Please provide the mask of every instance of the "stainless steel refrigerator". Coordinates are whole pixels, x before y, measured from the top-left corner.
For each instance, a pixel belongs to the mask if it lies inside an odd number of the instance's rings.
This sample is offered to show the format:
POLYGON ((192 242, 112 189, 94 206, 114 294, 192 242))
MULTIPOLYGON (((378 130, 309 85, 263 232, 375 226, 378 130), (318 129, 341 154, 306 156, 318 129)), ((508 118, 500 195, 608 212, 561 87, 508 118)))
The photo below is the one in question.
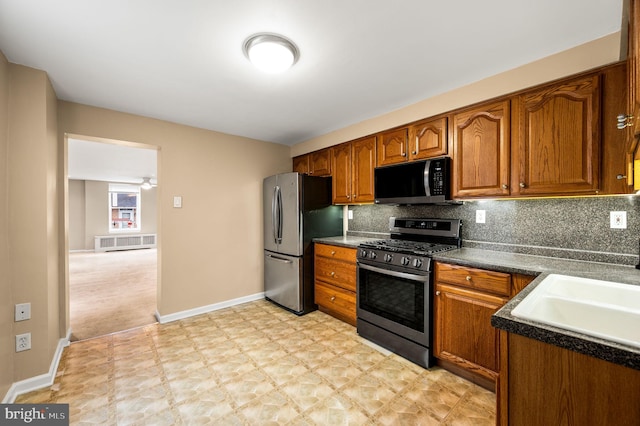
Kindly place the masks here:
POLYGON ((315 310, 313 276, 313 238, 342 235, 343 224, 341 207, 331 205, 331 178, 311 176, 292 172, 272 176, 264 179, 263 185, 264 249, 264 280, 265 298, 299 315, 315 310))

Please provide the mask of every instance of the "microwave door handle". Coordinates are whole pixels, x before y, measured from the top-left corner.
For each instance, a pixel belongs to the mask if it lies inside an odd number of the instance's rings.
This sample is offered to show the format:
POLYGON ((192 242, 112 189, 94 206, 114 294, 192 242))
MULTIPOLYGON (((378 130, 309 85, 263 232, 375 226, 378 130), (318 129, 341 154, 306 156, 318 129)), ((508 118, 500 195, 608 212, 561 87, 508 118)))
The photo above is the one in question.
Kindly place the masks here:
POLYGON ((425 163, 424 174, 424 181, 425 195, 427 196, 431 196, 430 179, 431 181, 430 172, 431 160, 427 160, 425 163))

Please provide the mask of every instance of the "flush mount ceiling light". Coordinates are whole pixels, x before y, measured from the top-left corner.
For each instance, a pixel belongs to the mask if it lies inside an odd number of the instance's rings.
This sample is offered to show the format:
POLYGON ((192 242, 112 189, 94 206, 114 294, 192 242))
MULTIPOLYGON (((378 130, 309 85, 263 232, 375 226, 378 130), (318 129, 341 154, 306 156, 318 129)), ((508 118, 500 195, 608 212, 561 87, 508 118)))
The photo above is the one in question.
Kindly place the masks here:
POLYGON ((294 43, 282 36, 276 34, 266 33, 262 33, 253 35, 246 40, 243 47, 245 55, 256 67, 265 72, 273 74, 283 72, 292 66, 298 60, 299 52, 294 43))
POLYGON ((150 179, 151 178, 146 177, 144 178, 143 179, 143 183, 141 184, 141 188, 146 190, 151 189, 153 185, 151 184, 150 179))

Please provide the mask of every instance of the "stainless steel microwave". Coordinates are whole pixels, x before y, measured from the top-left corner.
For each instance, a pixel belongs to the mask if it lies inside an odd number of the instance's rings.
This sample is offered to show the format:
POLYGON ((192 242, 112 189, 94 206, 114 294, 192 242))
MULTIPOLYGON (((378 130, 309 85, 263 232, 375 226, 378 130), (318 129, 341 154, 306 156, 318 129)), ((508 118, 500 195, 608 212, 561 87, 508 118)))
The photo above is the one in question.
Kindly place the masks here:
POLYGON ((376 204, 447 204, 458 203, 451 200, 451 157, 438 157, 430 159, 410 162, 387 166, 377 167, 374 171, 374 196, 376 204))

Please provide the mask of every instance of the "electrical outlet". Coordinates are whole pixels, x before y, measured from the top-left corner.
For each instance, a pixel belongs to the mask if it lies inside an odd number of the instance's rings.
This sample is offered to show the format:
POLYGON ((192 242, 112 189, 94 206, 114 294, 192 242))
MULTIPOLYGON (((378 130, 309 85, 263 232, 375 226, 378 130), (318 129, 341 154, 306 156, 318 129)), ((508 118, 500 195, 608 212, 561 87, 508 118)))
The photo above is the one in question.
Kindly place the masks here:
POLYGON ((348 219, 353 219, 353 210, 348 210, 348 219))
POLYGON ((31 349, 31 333, 26 333, 24 334, 16 335, 16 352, 26 351, 31 349))
POLYGON ((476 223, 485 223, 486 221, 486 211, 484 210, 476 210, 476 223))
POLYGON ((31 307, 30 303, 25 303, 21 304, 16 304, 15 307, 15 322, 27 320, 31 318, 31 307))
POLYGON ((610 211, 610 228, 621 229, 627 229, 627 211, 610 211))

